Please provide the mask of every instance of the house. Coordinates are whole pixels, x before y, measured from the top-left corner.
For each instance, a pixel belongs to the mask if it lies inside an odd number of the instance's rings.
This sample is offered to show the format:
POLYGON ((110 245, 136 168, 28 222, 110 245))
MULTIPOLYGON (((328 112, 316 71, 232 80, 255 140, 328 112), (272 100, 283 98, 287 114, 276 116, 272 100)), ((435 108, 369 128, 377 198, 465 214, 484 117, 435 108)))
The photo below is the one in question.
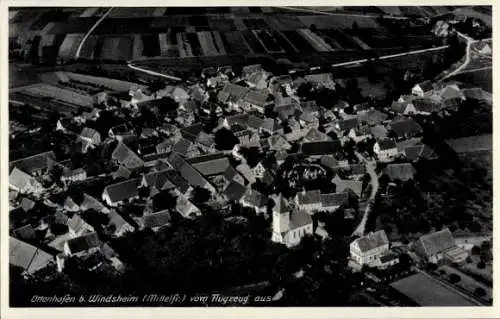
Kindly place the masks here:
POLYGON ((357 143, 359 143, 368 139, 372 137, 370 127, 366 126, 359 126, 361 127, 354 128, 349 131, 348 137, 350 138, 357 143))
POLYGON ((479 42, 476 46, 477 51, 482 54, 487 55, 491 55, 492 53, 492 48, 488 43, 484 42, 479 42))
POLYGON ((262 163, 263 162, 259 162, 253 169, 254 176, 257 178, 262 179, 264 176, 266 172, 266 169, 262 163))
POLYGON ((250 89, 243 97, 240 101, 240 106, 245 109, 250 110, 255 110, 263 114, 265 112, 265 108, 273 103, 273 101, 268 99, 268 95, 267 92, 263 92, 251 90, 250 89))
POLYGON ((93 232, 95 231, 93 227, 83 220, 79 215, 75 214, 74 214, 72 218, 68 220, 67 224, 69 233, 73 237, 78 237, 86 233, 93 232))
POLYGON ((167 161, 173 169, 177 170, 179 173, 191 186, 196 187, 196 186, 208 189, 212 192, 215 192, 215 188, 194 168, 183 158, 179 154, 172 152, 168 158, 167 161))
POLYGON ((160 143, 156 145, 155 149, 156 149, 157 154, 161 154, 169 152, 174 144, 174 140, 172 139, 166 139, 160 143))
POLYGON ((301 240, 304 236, 313 234, 313 222, 311 216, 302 210, 292 210, 281 195, 278 198, 274 200, 276 204, 273 208, 272 227, 273 227, 272 236, 272 241, 278 243, 284 244, 290 247, 299 244, 301 240))
POLYGON ((286 139, 286 138, 281 135, 274 135, 270 137, 269 137, 268 141, 269 145, 269 149, 273 151, 286 151, 291 150, 292 146, 286 139))
POLYGON ((415 85, 412 89, 412 94, 419 97, 423 97, 430 94, 433 90, 433 86, 431 81, 426 81, 415 85))
POLYGON ((124 123, 110 128, 108 132, 108 136, 112 138, 117 139, 121 136, 123 136, 134 135, 134 131, 131 125, 127 123, 124 123))
POLYGON ((231 181, 226 187, 223 192, 223 195, 226 200, 231 201, 239 202, 244 195, 245 195, 247 188, 241 184, 235 181, 231 181))
POLYGON ((92 146, 92 147, 100 144, 101 142, 101 137, 100 133, 96 130, 85 126, 79 136, 80 140, 87 142, 88 144, 92 146))
POLYGON ((337 141, 329 141, 315 142, 303 143, 301 146, 301 151, 304 156, 309 157, 320 157, 324 155, 334 154, 341 150, 341 146, 340 141, 336 140, 337 141))
POLYGON ((31 224, 27 224, 27 225, 22 226, 15 229, 12 232, 15 237, 19 239, 28 241, 32 241, 37 239, 37 236, 35 230, 31 224))
POLYGON ((29 175, 15 166, 9 177, 9 188, 21 194, 39 194, 43 189, 42 184, 35 179, 34 177, 29 175))
POLYGON ((387 130, 384 125, 375 125, 377 126, 370 127, 370 132, 373 137, 377 139, 383 139, 387 138, 388 131, 387 130))
POLYGON ((244 206, 245 207, 250 207, 254 209, 258 213, 265 213, 267 210, 267 205, 269 201, 269 199, 268 198, 257 191, 252 189, 248 188, 243 196, 240 200, 240 204, 244 206))
POLYGON ((218 92, 217 98, 220 103, 225 104, 233 108, 238 109, 240 108, 239 101, 241 101, 246 94, 251 90, 247 88, 236 84, 226 83, 222 90, 218 92))
POLYGON ((242 67, 242 76, 245 80, 246 84, 251 87, 259 90, 267 88, 267 80, 271 75, 271 73, 265 71, 259 63, 254 65, 250 65, 242 67))
POLYGON ((23 198, 20 203, 20 205, 21 209, 25 212, 27 212, 34 208, 35 206, 35 202, 27 198, 23 198))
POLYGON ((338 121, 335 127, 340 132, 348 132, 352 129, 356 128, 359 124, 359 122, 358 118, 352 118, 350 119, 342 120, 338 121))
MULTIPOLYGON (((144 174, 142 178, 140 187, 144 187, 149 188, 149 196, 154 196, 164 190, 172 190, 177 187, 170 181, 169 176, 169 170, 156 171, 144 174)), ((185 189, 180 192, 185 193, 189 185, 185 184, 185 189)))
POLYGON ((333 156, 329 155, 325 155, 321 157, 320 162, 321 165, 331 170, 331 171, 335 171, 340 168, 345 168, 349 167, 349 163, 347 159, 343 154, 344 153, 337 153, 333 156))
POLYGON ((171 216, 169 211, 167 210, 164 210, 150 214, 146 214, 142 217, 143 223, 144 228, 152 229, 153 231, 157 231, 166 226, 169 226, 171 221, 171 216))
POLYGON ((421 236, 414 246, 417 254, 431 263, 438 263, 442 261, 444 262, 448 261, 454 263, 460 263, 465 261, 468 256, 467 252, 461 248, 455 245, 455 240, 451 232, 448 228, 442 230, 421 236))
POLYGON ((229 160, 226 154, 222 153, 214 153, 212 154, 185 159, 188 163, 199 172, 203 175, 206 176, 221 175, 225 173, 230 166, 229 160))
POLYGON ((409 100, 398 101, 394 101, 391 105, 391 110, 393 113, 400 114, 408 115, 412 114, 416 114, 417 112, 413 103, 413 99, 407 99, 409 100))
POLYGON ((222 125, 228 128, 232 128, 234 125, 238 125, 241 127, 245 129, 247 128, 254 131, 259 131, 262 126, 264 119, 258 117, 253 115, 247 114, 241 114, 239 115, 229 116, 225 118, 222 125))
POLYGON ((76 256, 80 257, 92 254, 100 250, 101 242, 96 232, 92 232, 78 237, 67 240, 64 246, 64 254, 67 256, 76 256))
POLYGON ((426 159, 430 160, 435 159, 438 157, 436 153, 429 147, 427 145, 421 144, 420 145, 410 146, 405 148, 403 152, 403 153, 408 160, 414 162, 418 161, 420 159, 426 159))
POLYGON ((111 158, 116 161, 121 165, 125 166, 128 169, 133 170, 142 167, 144 163, 141 158, 137 155, 128 147, 123 143, 119 142, 112 154, 111 158))
POLYGON ((390 139, 381 139, 376 142, 374 146, 374 152, 377 156, 380 161, 384 162, 392 160, 394 157, 398 155, 398 151, 397 146, 394 140, 390 139))
POLYGON ((412 119, 398 119, 393 121, 389 125, 389 129, 395 136, 399 140, 403 139, 407 139, 412 137, 419 136, 423 131, 422 127, 416 122, 412 119))
POLYGON ((87 172, 82 168, 72 170, 70 169, 65 169, 62 174, 61 179, 62 182, 66 183, 70 182, 83 181, 87 179, 87 172))
POLYGON ((130 232, 132 232, 136 229, 132 226, 119 214, 114 210, 111 210, 108 215, 109 219, 109 222, 106 226, 107 230, 110 231, 112 237, 117 238, 117 237, 121 237, 130 232))
POLYGON ((439 103, 429 98, 422 98, 420 99, 414 99, 413 104, 415 109, 414 114, 426 115, 427 116, 431 115, 432 113, 436 113, 440 111, 441 109, 441 103, 439 103))
POLYGON ((351 259, 355 261, 358 265, 373 265, 379 262, 381 257, 389 253, 389 241, 386 234, 384 230, 378 230, 380 231, 370 233, 351 242, 350 247, 350 253, 351 259))
POLYGON ((362 181, 352 180, 345 180, 341 179, 337 174, 332 180, 332 183, 335 184, 337 193, 341 193, 347 191, 349 191, 356 195, 359 199, 361 197, 362 191, 363 182, 362 181))
POLYGON ((195 144, 191 141, 187 139, 183 138, 179 140, 172 146, 171 151, 179 154, 183 156, 188 157, 199 156, 200 152, 197 148, 195 144))
POLYGON ((190 219, 197 218, 195 217, 201 216, 201 212, 199 208, 194 205, 191 201, 184 196, 182 195, 181 195, 177 197, 176 208, 177 211, 182 217, 190 219))
POLYGON ((139 197, 138 187, 140 186, 141 179, 136 178, 127 180, 114 184, 109 185, 105 187, 102 195, 102 199, 110 206, 114 207, 124 202, 124 201, 139 197))
POLYGON ((361 114, 366 113, 373 109, 368 102, 362 102, 364 103, 355 104, 353 107, 354 111, 356 111, 356 114, 361 114))
POLYGON ((106 207, 99 201, 95 198, 85 193, 83 195, 84 198, 81 204, 80 203, 80 208, 82 211, 86 211, 92 209, 99 212, 106 214, 108 214, 110 210, 106 207))
POLYGON ((326 134, 322 132, 321 132, 316 128, 311 128, 304 137, 304 141, 307 142, 316 142, 327 141, 331 141, 331 138, 326 134))
POLYGON ((43 173, 50 168, 51 163, 55 160, 55 154, 52 150, 48 152, 45 152, 27 157, 22 159, 16 160, 9 162, 9 170, 11 170, 15 167, 24 172, 31 175, 39 175, 43 173))
POLYGON ((333 193, 321 194, 319 190, 314 190, 310 191, 304 191, 296 194, 295 200, 297 207, 301 210, 310 214, 320 211, 327 212, 333 212, 343 205, 347 204, 349 198, 347 192, 341 193, 333 193))
POLYGON ((46 267, 55 261, 54 256, 36 247, 18 239, 14 237, 10 236, 9 239, 9 264, 18 267, 22 268, 23 273, 30 275, 46 267))
POLYGON ((317 74, 309 74, 305 76, 304 75, 304 80, 309 83, 312 83, 314 87, 321 88, 326 88, 331 90, 335 90, 336 88, 336 83, 333 81, 331 73, 321 73, 317 74))
POLYGON ((280 125, 278 121, 278 120, 270 118, 265 118, 260 129, 260 132, 266 132, 270 134, 270 135, 277 134, 281 134, 283 133, 283 129, 280 125))
POLYGON ((380 124, 387 120, 388 116, 388 115, 378 110, 369 110, 369 111, 361 113, 362 114, 357 114, 356 117, 360 123, 365 124, 371 126, 380 124))
POLYGON ((128 179, 132 173, 130 170, 125 167, 121 165, 120 165, 116 171, 112 173, 112 178, 115 179, 128 179))
POLYGON ((72 198, 68 196, 65 200, 64 203, 63 208, 65 211, 72 212, 76 212, 80 211, 80 206, 76 204, 72 198))
POLYGON ((387 174, 390 180, 393 181, 398 180, 403 181, 407 181, 414 178, 415 170, 411 164, 409 163, 398 163, 396 164, 388 164, 386 168, 384 170, 384 174, 387 174))

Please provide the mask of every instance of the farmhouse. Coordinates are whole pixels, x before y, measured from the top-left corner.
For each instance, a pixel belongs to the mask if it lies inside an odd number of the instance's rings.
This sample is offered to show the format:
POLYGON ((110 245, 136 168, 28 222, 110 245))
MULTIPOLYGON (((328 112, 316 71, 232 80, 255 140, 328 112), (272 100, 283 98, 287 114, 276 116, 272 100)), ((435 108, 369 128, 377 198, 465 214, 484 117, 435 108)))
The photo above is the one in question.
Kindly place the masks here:
POLYGON ((433 87, 432 82, 428 81, 426 81, 415 85, 412 89, 412 94, 419 97, 423 97, 432 93, 433 89, 433 87))
POLYGON ((122 203, 127 200, 129 200, 133 198, 137 198, 139 194, 138 192, 138 188, 140 184, 141 180, 139 179, 131 179, 118 183, 109 185, 105 187, 102 196, 103 200, 110 206, 116 206, 122 203))
POLYGON ((15 166, 9 177, 9 185, 10 189, 22 194, 38 193, 41 192, 43 188, 41 183, 37 181, 34 177, 29 175, 15 166))
POLYGON ((9 239, 9 263, 14 266, 22 268, 23 272, 26 274, 32 274, 41 269, 46 267, 54 261, 54 256, 36 247, 11 236, 9 239))
POLYGON ((36 174, 41 174, 47 170, 55 159, 55 155, 53 151, 49 151, 34 155, 21 159, 9 162, 9 167, 11 171, 15 167, 31 175, 36 174))
POLYGON ((144 164, 141 158, 134 153, 134 152, 123 143, 119 142, 112 154, 112 159, 116 161, 120 164, 131 170, 136 169, 143 166, 144 164))
POLYGON ((398 154, 398 150, 395 141, 391 139, 381 139, 376 142, 374 146, 374 152, 381 161, 388 161, 392 159, 398 154))
POLYGON ((448 228, 442 230, 421 236, 415 244, 415 249, 418 255, 432 263, 437 263, 443 261, 447 261, 457 263, 463 262, 468 257, 468 253, 461 248, 455 245, 455 240, 451 232, 448 228))
POLYGON ((389 241, 386 234, 384 230, 378 230, 380 231, 370 233, 351 242, 350 247, 350 251, 351 259, 360 265, 374 265, 380 262, 380 258, 385 255, 389 254, 389 241))

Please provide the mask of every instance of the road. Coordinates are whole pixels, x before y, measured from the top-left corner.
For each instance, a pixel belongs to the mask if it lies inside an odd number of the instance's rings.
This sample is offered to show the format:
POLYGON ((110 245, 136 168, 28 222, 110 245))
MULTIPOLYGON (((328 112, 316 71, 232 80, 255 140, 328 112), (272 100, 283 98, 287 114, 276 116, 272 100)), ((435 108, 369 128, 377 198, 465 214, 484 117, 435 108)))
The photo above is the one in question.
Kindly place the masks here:
MULTIPOLYGON (((399 57, 411 55, 424 53, 427 52, 443 50, 449 47, 450 46, 446 45, 444 46, 434 47, 425 49, 415 50, 402 53, 394 54, 378 57, 377 61, 378 60, 384 60, 399 57)), ((373 59, 365 59, 367 58, 363 59, 333 64, 332 63, 331 67, 337 67, 353 65, 364 63, 365 63, 373 59)))
POLYGON ((181 81, 182 79, 178 77, 172 76, 167 74, 163 74, 158 72, 142 68, 132 65, 131 62, 127 62, 127 66, 132 69, 137 71, 146 73, 147 74, 158 76, 169 79, 170 80, 181 81))
POLYGON ((98 19, 94 25, 93 25, 85 35, 79 45, 75 54, 75 59, 78 59, 83 46, 87 39, 90 35, 97 27, 111 12, 114 8, 115 7, 110 7, 102 16, 99 20, 98 19))
POLYGON ((409 20, 411 18, 400 16, 385 15, 363 14, 350 13, 338 12, 330 12, 311 9, 307 8, 285 7, 276 7, 276 8, 288 10, 292 11, 296 11, 310 13, 314 13, 323 15, 336 16, 348 16, 364 18, 376 19, 381 17, 385 19, 405 20, 409 20))
POLYGON ((369 197, 367 206, 366 206, 364 214, 359 224, 354 231, 352 235, 355 236, 363 236, 365 231, 366 223, 371 209, 371 205, 374 200, 379 188, 379 184, 378 177, 375 170, 376 162, 374 161, 369 161, 356 151, 356 155, 361 162, 365 162, 366 164, 367 173, 370 175, 371 191, 370 197, 369 197))

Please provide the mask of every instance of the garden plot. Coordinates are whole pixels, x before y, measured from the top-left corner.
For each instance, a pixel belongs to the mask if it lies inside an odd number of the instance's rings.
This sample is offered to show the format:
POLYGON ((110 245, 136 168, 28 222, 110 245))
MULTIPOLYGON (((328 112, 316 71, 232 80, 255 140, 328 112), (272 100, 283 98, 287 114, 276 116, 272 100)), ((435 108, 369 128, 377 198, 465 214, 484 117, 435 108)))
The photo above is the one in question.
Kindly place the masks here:
POLYGON ((202 50, 203 55, 207 56, 211 56, 220 55, 220 53, 217 49, 212 35, 211 32, 206 31, 208 32, 197 32, 197 37, 202 50))
POLYGON ((264 47, 269 53, 284 53, 285 51, 269 32, 268 30, 254 30, 252 31, 256 37, 261 43, 264 47))
POLYGON ((190 57, 194 56, 191 46, 187 40, 186 34, 184 33, 177 33, 177 42, 179 45, 180 56, 183 58, 186 57, 190 57))
POLYGON ((156 8, 152 7, 115 7, 108 16, 110 18, 131 18, 148 17, 152 17, 156 10, 156 8))
POLYGON ((271 17, 266 17, 266 20, 268 24, 278 30, 283 31, 293 31, 299 29, 308 27, 297 17, 295 16, 269 16, 271 17))
POLYGON ((143 43, 140 34, 134 34, 133 37, 133 41, 132 58, 135 59, 139 59, 141 56, 142 58, 143 48, 143 43))
POLYGON ((319 52, 324 52, 333 51, 332 47, 329 45, 321 38, 310 30, 308 29, 300 29, 296 31, 301 35, 319 52))
POLYGON ((80 57, 83 58, 88 59, 92 59, 94 58, 95 48, 96 48, 99 37, 94 35, 90 35, 87 39, 83 45, 81 50, 80 53, 80 57))
POLYGON ((230 54, 243 55, 248 54, 253 52, 250 47, 246 42, 241 33, 237 31, 233 31, 231 32, 227 32, 223 33, 222 39, 224 43, 226 49, 230 54))
POLYGON ((79 45, 84 36, 84 34, 67 34, 59 49, 59 56, 62 58, 68 59, 70 58, 74 58, 79 45))
POLYGON ((132 57, 132 40, 130 36, 122 36, 120 37, 104 37, 99 40, 102 41, 102 47, 100 51, 99 58, 102 59, 113 60, 117 61, 122 60, 130 60, 132 57))
POLYGON ((70 90, 61 88, 56 86, 45 84, 41 84, 29 87, 23 91, 31 95, 49 97, 54 99, 81 106, 91 106, 94 100, 92 96, 83 94, 70 90))
POLYGON ((219 32, 215 31, 212 32, 212 33, 217 49, 220 53, 224 55, 226 54, 226 50, 221 36, 219 32))
POLYGON ((354 23, 356 23, 359 28, 380 28, 377 22, 373 18, 361 17, 343 15, 341 16, 299 16, 300 21, 308 27, 314 25, 319 29, 352 29, 354 23))
POLYGON ((141 89, 145 89, 145 86, 130 82, 126 81, 88 75, 70 72, 64 72, 64 76, 65 75, 69 81, 74 81, 84 83, 89 83, 93 85, 98 86, 104 87, 110 90, 118 92, 125 92, 129 90, 133 86, 137 87, 141 89))
POLYGON ((100 9, 97 7, 94 7, 90 8, 86 8, 83 13, 81 13, 80 17, 84 18, 85 17, 91 17, 100 9))

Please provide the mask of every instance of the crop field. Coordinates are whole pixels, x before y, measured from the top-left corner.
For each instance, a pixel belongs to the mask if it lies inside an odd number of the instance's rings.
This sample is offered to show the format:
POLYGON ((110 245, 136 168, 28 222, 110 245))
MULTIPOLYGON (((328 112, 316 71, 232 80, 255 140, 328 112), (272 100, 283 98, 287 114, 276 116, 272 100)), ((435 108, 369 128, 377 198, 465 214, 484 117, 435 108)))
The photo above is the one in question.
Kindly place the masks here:
POLYGON ((472 86, 479 87, 488 92, 492 93, 492 68, 482 70, 457 74, 450 79, 465 83, 470 83, 472 86))
POLYGON ((79 45, 84 36, 84 34, 67 34, 59 49, 59 56, 63 58, 73 58, 75 55, 79 45))
POLYGON ((133 39, 129 36, 122 36, 118 37, 100 37, 96 46, 95 56, 101 59, 114 60, 128 60, 132 59, 133 39))
POLYGON ((91 96, 79 93, 68 89, 64 89, 56 86, 44 84, 41 84, 27 88, 23 92, 33 96, 40 96, 54 99, 69 103, 74 104, 81 106, 91 106, 93 103, 93 99, 91 96))

